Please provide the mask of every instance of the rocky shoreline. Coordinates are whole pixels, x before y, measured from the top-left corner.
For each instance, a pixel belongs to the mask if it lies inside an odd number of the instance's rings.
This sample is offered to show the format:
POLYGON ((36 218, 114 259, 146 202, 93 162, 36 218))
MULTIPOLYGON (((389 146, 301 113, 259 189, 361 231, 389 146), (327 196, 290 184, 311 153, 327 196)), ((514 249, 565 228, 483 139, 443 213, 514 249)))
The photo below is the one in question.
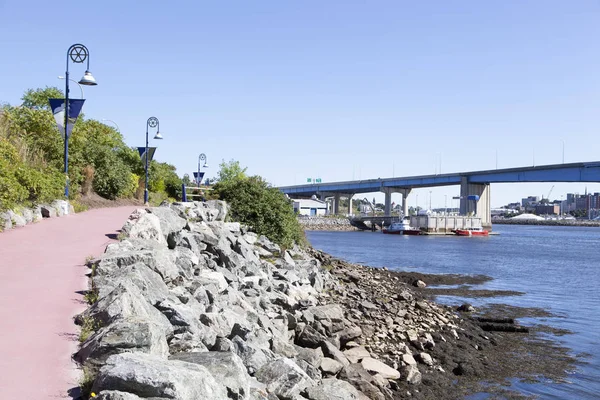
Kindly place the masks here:
POLYGON ((493 219, 491 224, 518 225, 525 225, 548 226, 572 226, 595 227, 600 227, 600 221, 592 220, 543 220, 539 221, 535 220, 522 220, 500 219, 493 219))
MULTIPOLYGON (((351 399, 458 398, 481 390, 481 381, 503 383, 511 377, 541 372, 520 370, 521 362, 532 361, 530 348, 515 356, 513 346, 526 342, 526 329, 489 333, 467 306, 464 313, 430 301, 423 277, 349 264, 312 249, 283 249, 237 223, 226 223, 227 205, 217 200, 140 209, 133 213, 123 228, 121 242, 110 244, 101 258, 91 262, 91 285, 86 298, 92 306, 75 319, 82 327, 82 345, 74 357, 84 368, 83 389, 104 400, 171 399, 303 400, 351 399)), ((499 325, 520 327, 506 319, 499 325)), ((555 370, 565 369, 568 364, 557 364, 555 370)))
POLYGON ((303 216, 298 218, 298 220, 305 230, 314 231, 354 231, 359 230, 352 226, 347 218, 343 217, 334 218, 336 217, 309 217, 303 216))

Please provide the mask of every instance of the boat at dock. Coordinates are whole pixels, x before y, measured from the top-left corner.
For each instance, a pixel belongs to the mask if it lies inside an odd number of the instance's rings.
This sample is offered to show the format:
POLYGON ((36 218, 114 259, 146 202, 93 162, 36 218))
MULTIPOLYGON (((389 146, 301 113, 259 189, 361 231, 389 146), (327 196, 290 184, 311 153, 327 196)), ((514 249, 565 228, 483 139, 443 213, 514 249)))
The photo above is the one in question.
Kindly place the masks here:
POLYGON ((465 229, 458 229, 454 230, 454 233, 459 236, 488 236, 489 234, 490 233, 482 228, 467 228, 465 229))
POLYGON ((388 228, 382 229, 383 234, 395 234, 414 235, 418 235, 422 232, 419 229, 411 227, 409 218, 405 218, 401 221, 395 222, 391 224, 388 228))

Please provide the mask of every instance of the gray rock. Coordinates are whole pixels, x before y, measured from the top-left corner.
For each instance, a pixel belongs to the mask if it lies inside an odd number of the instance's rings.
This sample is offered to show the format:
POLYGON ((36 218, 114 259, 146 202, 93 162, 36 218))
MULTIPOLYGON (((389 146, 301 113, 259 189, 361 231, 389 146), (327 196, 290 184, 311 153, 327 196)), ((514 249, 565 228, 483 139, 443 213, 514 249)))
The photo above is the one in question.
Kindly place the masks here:
POLYGON ((42 215, 43 218, 52 218, 57 216, 57 212, 55 208, 53 206, 49 205, 40 205, 40 211, 42 215))
POLYGON ((419 359, 425 364, 429 366, 431 366, 433 365, 433 361, 432 357, 428 353, 422 352, 419 355, 419 359))
POLYGON ((323 341, 321 344, 321 348, 325 356, 333 359, 345 366, 349 365, 350 363, 346 357, 341 351, 328 341, 323 341))
POLYGON ((223 400, 229 400, 225 386, 218 383, 208 370, 203 366, 181 361, 167 360, 155 356, 139 353, 126 353, 109 357, 105 366, 101 368, 92 389, 96 393, 106 390, 126 391, 144 398, 166 398, 182 400, 196 400, 200 399, 223 400))
POLYGON ((357 400, 361 399, 360 395, 357 389, 347 382, 333 378, 323 379, 319 385, 307 389, 307 395, 310 400, 357 400))
POLYGON ((21 215, 9 210, 8 213, 11 219, 13 227, 22 227, 26 225, 27 223, 26 219, 21 215))
POLYGON ((190 232, 183 230, 171 233, 168 238, 168 246, 172 249, 178 246, 187 248, 194 252, 197 256, 201 255, 202 251, 206 250, 207 245, 204 241, 204 235, 194 232, 190 232))
POLYGON ((161 229, 166 241, 171 234, 181 231, 187 224, 187 221, 183 218, 180 217, 176 211, 168 207, 153 207, 146 209, 149 213, 157 216, 160 224, 161 229))
POLYGON ((121 320, 101 329, 82 344, 78 352, 74 355, 74 359, 80 363, 84 363, 98 367, 104 364, 107 358, 112 355, 127 352, 138 352, 150 354, 164 358, 168 357, 169 349, 166 338, 166 333, 164 327, 154 322, 142 320, 135 318, 130 318, 121 320))
POLYGON ((182 353, 176 354, 170 357, 171 360, 178 360, 192 363, 204 366, 220 384, 224 385, 227 389, 229 398, 233 400, 246 400, 249 396, 250 387, 249 380, 250 378, 242 361, 236 354, 225 352, 205 352, 203 353, 182 353))
POLYGON ((257 244, 270 253, 274 254, 278 254, 280 251, 280 246, 272 242, 267 238, 263 235, 261 235, 258 239, 257 244))
POLYGON ((322 378, 322 374, 320 370, 321 369, 316 368, 310 364, 303 360, 298 359, 294 359, 295 363, 312 379, 316 382, 319 382, 322 378))
POLYGON ((368 398, 376 400, 385 400, 384 396, 374 384, 373 386, 374 381, 372 376, 365 370, 361 364, 350 364, 342 369, 339 374, 340 379, 344 379, 353 385, 356 389, 365 394, 368 398))
POLYGON ((293 344, 286 341, 275 335, 271 340, 271 350, 276 354, 278 354, 288 358, 293 358, 297 356, 298 352, 293 344))
POLYGON ((12 225, 12 221, 8 212, 2 212, 4 213, 0 213, 0 231, 4 231, 12 229, 13 223, 12 225))
POLYGON ((404 379, 409 383, 411 384, 415 384, 416 385, 421 383, 422 376, 421 373, 416 365, 407 365, 407 366, 403 368, 403 373, 405 377, 404 379))
POLYGON ((160 220, 158 216, 149 213, 143 209, 136 209, 129 217, 122 229, 122 232, 129 237, 134 238, 153 240, 161 244, 167 245, 167 242, 161 228, 160 220))
POLYGON ((343 367, 343 365, 339 362, 333 359, 329 358, 324 358, 321 363, 320 367, 323 372, 330 375, 336 375, 343 367))
POLYGON ((136 395, 130 393, 118 391, 106 390, 103 391, 94 398, 94 400, 144 400, 136 395))
POLYGON ((38 206, 33 209, 32 210, 33 217, 32 222, 38 222, 42 220, 43 218, 41 207, 38 206))
POLYGON ((383 377, 387 379, 400 379, 400 372, 378 360, 374 359, 370 357, 362 358, 361 364, 365 370, 373 374, 379 374, 383 377))
POLYGON ((315 383, 300 367, 291 360, 287 358, 283 358, 268 363, 257 371, 255 375, 259 382, 266 384, 268 392, 270 392, 285 400, 292 400, 301 392, 307 388, 315 385, 315 383))
POLYGON ((324 357, 323 352, 320 347, 315 349, 309 348, 305 348, 294 345, 295 348, 298 354, 295 358, 305 361, 314 367, 319 368, 322 361, 324 357))
POLYGON ((129 282, 138 287, 145 298, 153 305, 167 298, 169 290, 160 275, 142 263, 136 263, 125 268, 117 269, 107 275, 99 275, 94 278, 94 282, 98 290, 99 298, 103 298, 116 288, 119 284, 129 282))
POLYGON ((299 333, 296 339, 296 343, 304 347, 315 348, 320 347, 322 342, 327 341, 327 338, 323 335, 315 330, 315 329, 308 325, 299 333))
POLYGON ((231 341, 233 345, 233 352, 241 358, 249 374, 254 375, 256 371, 268 363, 274 360, 276 357, 274 353, 268 349, 258 347, 245 342, 240 337, 236 336, 231 341))
POLYGON ((370 353, 362 346, 358 346, 344 351, 343 353, 352 364, 360 362, 363 358, 371 357, 370 353))
POLYGON ((107 326, 114 321, 118 319, 137 318, 155 322, 165 328, 165 331, 169 337, 173 329, 168 319, 149 303, 144 297, 139 288, 131 283, 123 282, 118 285, 115 289, 106 296, 102 298, 78 317, 78 319, 81 323, 82 318, 92 318, 103 326, 107 326))
POLYGON ((28 208, 26 208, 22 210, 22 215, 25 220, 25 223, 28 224, 34 222, 34 215, 32 210, 28 208))

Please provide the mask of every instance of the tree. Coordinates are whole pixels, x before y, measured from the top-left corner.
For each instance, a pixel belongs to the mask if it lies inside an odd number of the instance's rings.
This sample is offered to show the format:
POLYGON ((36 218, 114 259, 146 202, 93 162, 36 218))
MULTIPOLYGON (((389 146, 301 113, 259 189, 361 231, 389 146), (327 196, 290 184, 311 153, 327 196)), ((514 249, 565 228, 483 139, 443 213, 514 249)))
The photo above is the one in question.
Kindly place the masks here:
POLYGON ((219 165, 220 169, 216 178, 216 182, 231 182, 239 179, 243 179, 247 178, 246 172, 247 168, 241 168, 239 161, 230 160, 227 164, 223 159, 219 165))
POLYGON ((64 94, 61 90, 56 87, 51 87, 47 86, 43 89, 30 89, 25 92, 21 99, 23 101, 22 105, 25 107, 46 110, 50 110, 48 99, 53 98, 65 98, 64 94))

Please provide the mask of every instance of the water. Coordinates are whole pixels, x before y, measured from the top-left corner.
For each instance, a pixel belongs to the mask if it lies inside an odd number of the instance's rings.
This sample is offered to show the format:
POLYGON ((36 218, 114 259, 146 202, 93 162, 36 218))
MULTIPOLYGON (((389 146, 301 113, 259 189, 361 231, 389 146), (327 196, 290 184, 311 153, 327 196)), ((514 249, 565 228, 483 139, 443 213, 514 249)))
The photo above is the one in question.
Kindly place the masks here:
MULTIPOLYGON (((567 376, 567 383, 553 383, 529 384, 513 381, 513 388, 525 394, 533 394, 545 399, 600 399, 600 256, 598 246, 600 242, 600 228, 588 227, 563 227, 495 225, 493 230, 501 235, 486 237, 425 236, 399 236, 368 232, 307 232, 308 239, 314 247, 347 261, 366 265, 426 273, 484 274, 493 277, 491 281, 473 288, 480 289, 514 290, 526 293, 522 296, 501 297, 492 299, 468 299, 474 306, 488 302, 508 304, 518 306, 544 308, 558 316, 543 319, 543 323, 557 328, 566 329, 574 333, 554 338, 570 349, 573 355, 587 354, 575 372, 567 376)), ((525 319, 520 323, 527 324, 541 321, 525 319)), ((439 298, 442 303, 450 299, 439 298)), ((457 304, 457 299, 453 297, 452 302, 457 304)))

